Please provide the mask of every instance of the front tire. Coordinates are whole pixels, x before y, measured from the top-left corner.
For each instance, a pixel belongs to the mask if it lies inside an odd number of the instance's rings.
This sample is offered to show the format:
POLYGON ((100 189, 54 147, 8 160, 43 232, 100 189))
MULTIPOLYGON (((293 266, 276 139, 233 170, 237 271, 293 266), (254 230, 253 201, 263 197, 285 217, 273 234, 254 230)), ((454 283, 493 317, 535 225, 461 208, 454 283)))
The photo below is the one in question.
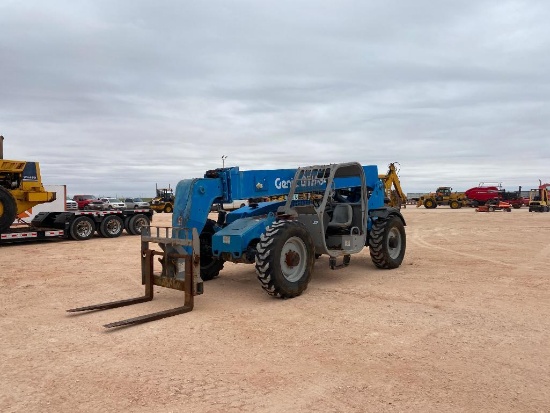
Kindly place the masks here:
POLYGON ((424 205, 426 209, 431 209, 436 208, 437 204, 436 203, 433 199, 428 199, 424 201, 424 205))
POLYGON ((173 209, 171 205, 166 205, 164 209, 164 212, 167 213, 172 213, 173 209))
POLYGON ((214 220, 208 219, 200 235, 200 275, 203 281, 208 281, 217 277, 224 266, 224 260, 214 257, 212 253, 212 237, 215 233, 215 227, 216 223, 214 220))
POLYGON ((450 206, 451 209, 456 209, 460 208, 460 206, 459 202, 455 200, 456 201, 451 201, 450 206))
POLYGON ((274 223, 266 229, 257 246, 255 261, 256 273, 263 289, 272 296, 283 298, 292 298, 300 295, 305 291, 312 276, 315 258, 315 251, 313 241, 305 226, 299 222, 282 220, 274 223))
POLYGON ((378 219, 374 221, 369 236, 369 249, 372 262, 379 268, 386 269, 393 269, 400 266, 404 258, 406 247, 406 236, 403 223, 399 217, 395 216, 391 216, 387 219, 378 219))

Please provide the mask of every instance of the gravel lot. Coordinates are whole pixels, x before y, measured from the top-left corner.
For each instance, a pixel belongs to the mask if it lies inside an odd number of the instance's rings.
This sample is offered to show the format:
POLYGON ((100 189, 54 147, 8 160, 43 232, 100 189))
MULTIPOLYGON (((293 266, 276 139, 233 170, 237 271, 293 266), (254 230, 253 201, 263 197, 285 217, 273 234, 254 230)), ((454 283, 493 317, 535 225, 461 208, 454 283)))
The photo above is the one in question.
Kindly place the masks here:
MULTIPOLYGON (((367 251, 352 257, 350 267, 331 272, 326 256, 317 260, 313 278, 305 294, 292 300, 277 300, 262 292, 252 265, 227 263, 219 278, 205 284, 205 294, 196 298, 194 312, 124 329, 105 331, 102 324, 181 305, 183 293, 159 288, 152 302, 84 315, 68 315, 66 308, 141 295, 140 238, 124 235, 116 239, 95 238, 85 242, 59 241, 0 246, 0 324, 1 328, 0 411, 5 412, 153 412, 550 412, 550 302, 549 275, 550 253, 550 213, 529 213, 526 209, 480 214, 469 208, 428 210, 410 207, 402 211, 407 221, 407 254, 400 269, 385 271, 374 268, 367 251)), ((169 225, 171 214, 155 214, 153 224, 169 225)))

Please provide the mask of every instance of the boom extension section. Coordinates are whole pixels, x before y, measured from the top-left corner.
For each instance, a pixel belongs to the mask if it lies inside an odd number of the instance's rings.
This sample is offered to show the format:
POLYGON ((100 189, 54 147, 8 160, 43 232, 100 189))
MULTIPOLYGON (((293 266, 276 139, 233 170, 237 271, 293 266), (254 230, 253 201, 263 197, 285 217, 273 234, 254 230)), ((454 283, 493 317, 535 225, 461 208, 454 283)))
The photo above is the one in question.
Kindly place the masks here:
POLYGON ((203 293, 202 280, 199 275, 200 271, 199 238, 196 229, 191 229, 163 227, 143 227, 141 245, 142 282, 145 286, 145 294, 139 297, 93 305, 66 310, 71 313, 79 312, 111 309, 151 301, 154 296, 153 285, 184 291, 185 295, 183 306, 107 324, 103 327, 110 328, 128 326, 147 322, 173 316, 192 311, 194 304, 194 296, 203 293), (159 274, 154 272, 155 256, 161 256, 158 260, 162 268, 159 274), (162 251, 155 250, 149 248, 149 243, 157 243, 162 251), (154 228, 155 236, 150 234, 154 228), (160 237, 162 232, 165 237, 160 237))

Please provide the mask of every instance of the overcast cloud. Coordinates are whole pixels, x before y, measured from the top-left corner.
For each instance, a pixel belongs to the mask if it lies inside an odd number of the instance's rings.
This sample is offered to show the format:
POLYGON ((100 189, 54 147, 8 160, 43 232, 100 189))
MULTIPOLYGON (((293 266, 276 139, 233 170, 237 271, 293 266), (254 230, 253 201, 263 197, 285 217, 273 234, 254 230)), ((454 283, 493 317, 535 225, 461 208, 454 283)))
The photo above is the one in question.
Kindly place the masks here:
POLYGON ((537 186, 539 178, 550 182, 550 4, 546 1, 463 0, 459 1, 276 0, 172 1, 20 1, 0 0, 0 134, 5 135, 4 158, 40 161, 45 184, 67 184, 69 193, 153 196, 155 184, 175 186, 180 179, 201 177, 206 170, 222 166, 221 155, 227 155, 226 165, 249 169, 273 169, 352 160, 376 165, 384 172, 389 162, 399 161, 402 184, 406 192, 424 192, 445 184, 462 191, 483 181, 500 181, 510 190, 537 186))

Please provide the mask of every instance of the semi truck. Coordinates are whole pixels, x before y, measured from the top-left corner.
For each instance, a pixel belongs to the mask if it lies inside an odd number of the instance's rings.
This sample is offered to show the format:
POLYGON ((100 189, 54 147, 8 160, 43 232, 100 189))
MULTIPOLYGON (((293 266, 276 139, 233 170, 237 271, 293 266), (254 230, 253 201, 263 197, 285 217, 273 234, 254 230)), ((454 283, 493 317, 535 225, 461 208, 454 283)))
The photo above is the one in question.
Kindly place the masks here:
POLYGON ((33 219, 30 224, 14 224, 0 234, 0 243, 9 243, 58 238, 72 239, 78 241, 88 240, 96 233, 102 237, 113 238, 120 236, 125 229, 128 235, 140 235, 143 228, 151 223, 153 212, 149 209, 138 210, 86 211, 39 212, 33 219))
POLYGON ((135 235, 141 234, 142 228, 149 225, 152 218, 153 211, 149 209, 141 209, 118 211, 50 211, 38 213, 30 223, 17 222, 17 216, 38 205, 53 202, 56 198, 56 193, 45 189, 42 183, 39 162, 34 162, 3 159, 3 143, 4 137, 0 135, 0 243, 7 243, 56 238, 67 238, 80 241, 89 239, 96 233, 103 237, 113 238, 120 236, 124 228, 128 234, 135 235))

